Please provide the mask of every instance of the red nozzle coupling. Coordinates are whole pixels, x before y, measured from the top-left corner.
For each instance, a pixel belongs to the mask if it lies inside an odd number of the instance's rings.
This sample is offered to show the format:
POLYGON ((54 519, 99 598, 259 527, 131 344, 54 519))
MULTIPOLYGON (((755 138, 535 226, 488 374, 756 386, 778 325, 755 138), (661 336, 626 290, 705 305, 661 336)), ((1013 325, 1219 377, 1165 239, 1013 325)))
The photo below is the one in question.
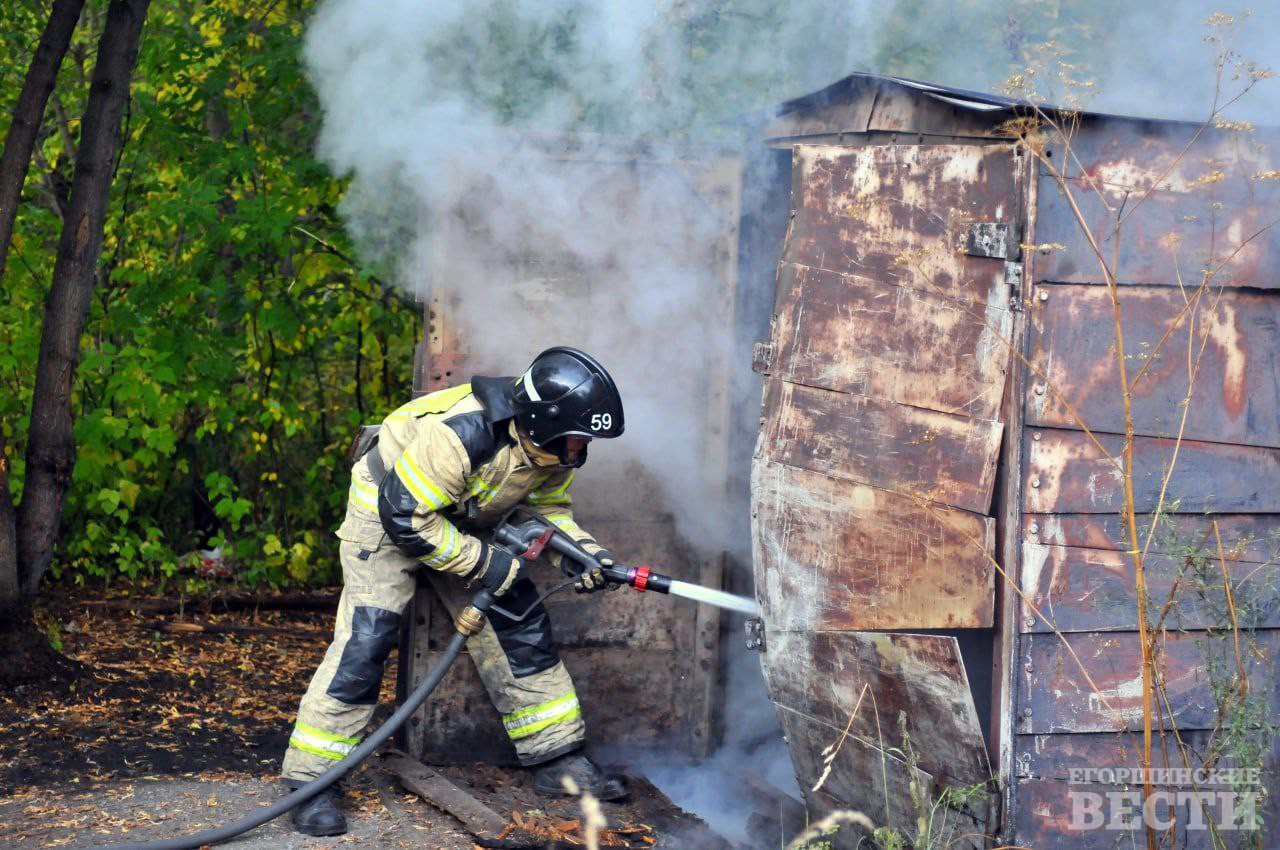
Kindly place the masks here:
POLYGON ((645 592, 652 570, 647 566, 638 566, 633 568, 629 571, 628 578, 628 583, 638 591, 645 592))

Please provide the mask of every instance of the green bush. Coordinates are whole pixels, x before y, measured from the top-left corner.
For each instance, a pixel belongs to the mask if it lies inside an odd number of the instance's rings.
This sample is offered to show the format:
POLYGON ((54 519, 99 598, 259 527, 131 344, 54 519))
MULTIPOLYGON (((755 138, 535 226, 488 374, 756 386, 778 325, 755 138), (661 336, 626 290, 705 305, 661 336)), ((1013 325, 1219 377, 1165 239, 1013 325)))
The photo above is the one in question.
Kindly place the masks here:
MULTIPOLYGON (((333 534, 345 504, 348 472, 343 455, 357 423, 374 420, 407 397, 421 317, 407 298, 354 267, 336 209, 343 188, 312 155, 319 110, 302 74, 299 51, 306 3, 258 4, 221 0, 210 4, 154 4, 147 21, 109 213, 103 255, 73 400, 78 454, 53 576, 74 580, 173 576, 183 551, 220 546, 249 584, 284 585, 332 580, 337 575, 333 534)), ((18 491, 41 317, 60 228, 56 194, 67 175, 78 120, 58 128, 58 115, 80 115, 103 10, 92 2, 58 82, 48 130, 32 165, 0 299, 0 416, 18 491)), ((17 3, 0 14, 11 36, 17 27, 34 44, 43 20, 17 3)), ((1 99, 7 120, 24 69, 7 66, 1 99)))

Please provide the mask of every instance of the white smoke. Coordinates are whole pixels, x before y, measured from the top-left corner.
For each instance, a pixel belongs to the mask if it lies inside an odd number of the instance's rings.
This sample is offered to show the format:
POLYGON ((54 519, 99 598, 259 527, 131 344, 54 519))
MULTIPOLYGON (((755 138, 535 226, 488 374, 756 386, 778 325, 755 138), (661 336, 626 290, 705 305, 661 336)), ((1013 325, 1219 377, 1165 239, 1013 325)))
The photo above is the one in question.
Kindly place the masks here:
MULTIPOLYGON (((430 300, 463 344, 471 372, 515 375, 542 348, 563 343, 596 355, 613 372, 625 399, 626 431, 622 439, 593 443, 588 467, 573 489, 585 516, 670 513, 685 544, 705 557, 732 550, 748 566, 746 458, 728 456, 731 435, 740 447, 755 428, 759 394, 751 398, 750 343, 759 333, 742 329, 734 289, 741 178, 734 169, 737 145, 680 132, 697 123, 707 127, 717 102, 677 66, 691 48, 674 37, 686 11, 675 3, 516 0, 494 3, 330 0, 319 5, 307 33, 306 60, 324 112, 319 152, 337 173, 352 177, 342 212, 365 257, 393 267, 402 286, 430 300)), ((791 766, 754 657, 734 665, 727 733, 730 743, 714 765, 758 772, 765 763, 786 785, 791 766)), ((769 44, 801 36, 798 20, 790 33, 762 33, 728 56, 703 61, 704 79, 732 80, 753 63, 765 71, 769 44)), ((709 765, 697 774, 671 770, 658 778, 679 803, 696 809, 722 831, 740 834, 746 814, 685 795, 695 787, 680 777, 715 775, 709 765)))
MULTIPOLYGON (((1210 4, 1061 3, 1062 25, 1052 32, 1027 0, 901 0, 897 3, 740 0, 492 0, 478 3, 461 0, 322 0, 308 27, 305 57, 324 112, 318 153, 351 183, 342 211, 365 259, 393 267, 402 286, 440 304, 442 317, 466 343, 468 362, 483 374, 513 374, 548 345, 570 344, 594 353, 614 373, 624 394, 628 426, 622 439, 592 446, 592 461, 575 490, 600 510, 660 504, 676 518, 681 535, 704 553, 746 552, 746 466, 742 452, 723 460, 725 441, 755 431, 749 344, 767 324, 767 315, 737 315, 723 285, 735 258, 714 253, 737 223, 735 205, 708 188, 708 164, 743 142, 716 121, 816 89, 855 70, 907 73, 925 66, 933 82, 998 92, 1008 76, 1024 67, 1022 38, 1053 36, 1065 54, 1101 57, 1080 75, 1098 79, 1096 109, 1172 117, 1203 118, 1212 93, 1214 45, 1203 44, 1210 4), (712 391, 734 386, 733 406, 712 391)), ((716 764, 759 772, 767 764, 786 785, 789 765, 754 662, 734 666, 725 749, 716 764)), ((1265 7, 1236 27, 1240 53, 1264 63, 1280 43, 1279 9, 1265 7)), ((700 793, 718 784, 671 772, 666 788, 700 793)), ((1272 90, 1249 98, 1237 114, 1267 113, 1278 104, 1272 90)), ((751 209, 764 186, 747 182, 742 206, 751 209)), ((702 799, 710 816, 726 803, 702 799)), ((740 277, 738 287, 772 284, 740 277)), ((739 297, 767 308, 769 298, 739 297)))

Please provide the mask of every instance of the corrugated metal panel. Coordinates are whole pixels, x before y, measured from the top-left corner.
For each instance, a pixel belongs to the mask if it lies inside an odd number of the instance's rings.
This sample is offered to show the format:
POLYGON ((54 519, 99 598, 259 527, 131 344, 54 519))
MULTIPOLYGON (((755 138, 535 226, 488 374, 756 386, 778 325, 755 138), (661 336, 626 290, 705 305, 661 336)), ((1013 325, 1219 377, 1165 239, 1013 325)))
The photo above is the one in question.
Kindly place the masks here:
MULTIPOLYGON (((1190 293, 1167 287, 1125 287, 1120 292, 1127 366, 1131 381, 1133 422, 1138 435, 1176 437, 1182 429, 1183 438, 1266 447, 1280 447, 1280 298, 1267 293, 1234 290, 1208 291, 1189 304, 1190 293), (1198 364, 1191 384, 1193 362, 1198 364)), ((1105 286, 1059 286, 1038 284, 1030 356, 1039 376, 1027 390, 1027 424, 1078 428, 1068 404, 1091 430, 1122 434, 1125 429, 1116 361, 1112 303, 1105 286)))
MULTIPOLYGON (((1133 559, 1127 552, 1024 543, 1021 582, 1026 598, 1021 605, 1024 631, 1048 631, 1050 626, 1034 614, 1027 601, 1036 606, 1059 631, 1136 631, 1138 608, 1133 559)), ((1224 611, 1223 566, 1214 548, 1212 558, 1189 559, 1185 554, 1169 555, 1151 554, 1143 560, 1152 621, 1174 630, 1220 627, 1224 611)), ((1241 613, 1244 628, 1280 627, 1280 564, 1243 560, 1224 552, 1225 572, 1230 578, 1233 594, 1243 602, 1248 599, 1248 610, 1241 613)))
MULTIPOLYGON (((1253 133, 1207 130, 1196 124, 1091 119, 1072 135, 1069 152, 1061 143, 1054 146, 1054 161, 1069 178, 1073 197, 1109 264, 1116 258, 1119 283, 1197 287, 1203 268, 1220 269, 1213 284, 1272 289, 1280 286, 1280 232, 1268 228, 1280 214, 1280 181, 1275 179, 1277 136, 1274 130, 1253 133)), ((1037 278, 1057 282, 1103 282, 1099 262, 1054 177, 1043 174, 1037 216, 1037 243, 1061 243, 1066 249, 1051 251, 1038 265, 1037 278)))
MULTIPOLYGON (((1177 462, 1165 494, 1167 507, 1175 502, 1180 513, 1219 511, 1246 513, 1280 513, 1280 489, 1274 485, 1280 475, 1280 450, 1217 443, 1138 437, 1134 441, 1134 493, 1137 512, 1146 514, 1155 510, 1160 501, 1164 473, 1177 451, 1177 462)), ((1035 513, 1114 513, 1124 506, 1120 458, 1123 452, 1123 436, 1107 434, 1094 435, 1110 457, 1104 456, 1086 434, 1078 431, 1046 428, 1026 432, 1024 479, 1027 511, 1035 513)))
MULTIPOLYGON (((1113 633, 1037 634, 1024 635, 1022 655, 1025 659, 1019 698, 1019 734, 1100 732, 1142 729, 1141 657, 1137 633, 1113 633), (1094 692, 1070 652, 1078 657, 1099 689, 1094 692)), ((1230 640, 1206 641, 1201 633, 1191 632, 1182 634, 1169 633, 1162 639, 1161 662, 1165 696, 1156 707, 1157 718, 1173 718, 1179 730, 1212 729, 1217 723, 1217 698, 1211 691, 1205 669, 1211 663, 1236 665, 1230 640)), ((1280 632, 1265 630, 1256 633, 1258 653, 1245 659, 1249 666, 1252 691, 1268 700, 1274 713, 1280 706, 1280 668, 1273 662, 1280 645, 1280 632)))
MULTIPOLYGON (((1143 683, 1133 546, 1144 546, 1152 510, 1166 510, 1144 563, 1160 684, 1155 697, 1154 766, 1184 767, 1173 729, 1191 746, 1186 755, 1196 767, 1225 718, 1209 670, 1235 668, 1223 576, 1229 576, 1242 628, 1255 628, 1256 651, 1246 650, 1252 695, 1275 713, 1280 707, 1275 655, 1280 643, 1280 606, 1273 530, 1280 501, 1273 483, 1280 469, 1280 367, 1276 361, 1280 300, 1268 290, 1280 287, 1280 238, 1267 229, 1280 213, 1278 184, 1258 175, 1273 167, 1268 150, 1254 136, 1208 131, 1197 139, 1195 126, 1087 118, 1069 149, 1055 147, 1052 161, 1072 175, 1066 186, 1105 262, 1115 265, 1134 427, 1134 498, 1142 540, 1133 543, 1122 520, 1124 420, 1112 302, 1097 255, 1055 178, 1041 173, 1035 222, 1034 294, 1029 311, 1031 376, 1024 400, 1020 587, 1062 635, 1033 615, 1027 600, 1019 602, 1020 639, 1016 685, 1017 776, 1012 843, 1045 848, 1097 848, 1147 844, 1144 831, 1107 825, 1127 820, 1118 797, 1101 806, 1108 824, 1084 829, 1078 819, 1080 794, 1135 792, 1142 787, 1071 781, 1066 768, 1139 767, 1142 749, 1143 683), (1197 294, 1207 268, 1211 286, 1197 294), (1081 431, 1092 428, 1102 449, 1081 431)), ((1162 846, 1217 847, 1208 829, 1187 827, 1196 820, 1192 802, 1182 806, 1162 846)), ((1275 843, 1274 819, 1261 846, 1275 843)))
MULTIPOLYGON (((1217 553, 1217 537, 1221 538, 1223 549, 1233 557, 1256 562, 1274 561, 1280 553, 1280 516, 1265 514, 1238 514, 1216 513, 1212 515, 1196 514, 1170 514, 1162 518, 1148 551, 1153 554, 1217 553)), ((1124 551, 1131 548, 1124 542, 1127 536, 1119 513, 1042 515, 1028 513, 1023 518, 1023 540, 1029 543, 1124 551)), ((1138 519, 1144 547, 1151 523, 1148 516, 1138 519)))

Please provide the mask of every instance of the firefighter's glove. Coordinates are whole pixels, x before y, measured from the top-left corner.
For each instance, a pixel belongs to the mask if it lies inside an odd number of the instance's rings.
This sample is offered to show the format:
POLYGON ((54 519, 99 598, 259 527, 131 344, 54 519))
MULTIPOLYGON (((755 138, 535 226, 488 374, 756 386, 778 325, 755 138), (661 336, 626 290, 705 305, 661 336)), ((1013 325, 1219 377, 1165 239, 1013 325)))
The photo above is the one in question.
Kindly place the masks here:
POLYGON ((620 587, 619 583, 607 580, 603 572, 602 567, 612 566, 615 562, 614 556, 607 550, 601 549, 593 554, 594 559, 602 566, 583 571, 574 586, 577 593, 590 593, 606 588, 611 590, 620 587))
POLYGON ((506 592, 517 577, 523 562, 499 546, 486 544, 482 552, 482 558, 475 574, 476 579, 496 597, 500 596, 506 592))

